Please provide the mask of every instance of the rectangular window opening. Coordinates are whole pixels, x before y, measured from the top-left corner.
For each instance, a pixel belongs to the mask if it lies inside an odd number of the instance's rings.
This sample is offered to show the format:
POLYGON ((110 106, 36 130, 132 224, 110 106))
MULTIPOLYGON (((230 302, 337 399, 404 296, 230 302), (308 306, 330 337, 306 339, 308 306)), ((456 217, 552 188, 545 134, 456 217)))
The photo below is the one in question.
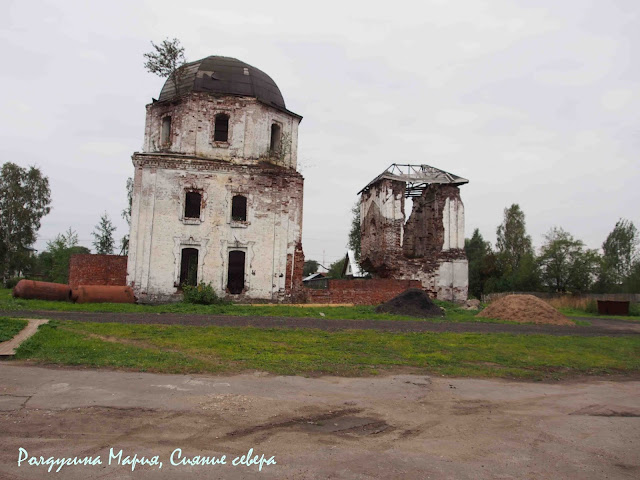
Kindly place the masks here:
POLYGON ((229 120, 229 116, 225 114, 218 114, 215 118, 214 141, 223 142, 228 142, 229 120))
POLYGON ((171 131, 171 116, 165 116, 162 120, 161 138, 161 142, 163 145, 167 145, 171 143, 171 139, 170 135, 171 131))
POLYGON ((196 192, 186 192, 184 218, 200 218, 201 210, 201 204, 202 198, 200 193, 196 192))
POLYGON ((232 221, 246 221, 247 217, 247 197, 240 195, 235 195, 232 200, 232 211, 231 215, 232 217, 232 221))

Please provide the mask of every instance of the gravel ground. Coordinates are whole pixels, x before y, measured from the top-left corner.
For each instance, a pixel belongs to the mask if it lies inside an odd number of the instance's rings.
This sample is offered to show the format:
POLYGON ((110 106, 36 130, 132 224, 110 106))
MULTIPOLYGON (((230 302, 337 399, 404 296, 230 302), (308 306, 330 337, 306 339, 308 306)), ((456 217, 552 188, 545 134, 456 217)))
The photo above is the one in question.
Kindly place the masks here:
POLYGON ((590 326, 570 326, 519 324, 475 323, 437 323, 424 321, 368 320, 339 320, 333 319, 251 316, 176 314, 163 313, 159 314, 40 311, 0 311, 0 316, 57 319, 90 322, 141 324, 189 325, 196 326, 248 326, 262 328, 312 328, 330 331, 353 329, 369 329, 394 332, 446 332, 535 334, 591 336, 615 336, 640 334, 640 322, 603 318, 578 318, 590 322, 590 326))
POLYGON ((534 382, 449 378, 426 375, 395 375, 372 378, 273 376, 257 372, 233 376, 169 375, 101 370, 29 367, 10 363, 0 368, 0 479, 21 480, 40 478, 79 480, 117 479, 156 480, 189 478, 218 479, 326 479, 373 480, 442 479, 471 480, 516 479, 639 479, 640 405, 640 381, 591 379, 565 382, 534 382), (18 463, 20 448, 37 458, 102 457, 103 464, 66 466, 58 473, 47 473, 47 466, 18 463), (171 465, 171 455, 179 448, 183 457, 227 455, 227 466, 171 465), (124 456, 158 456, 164 467, 138 465, 133 472, 131 465, 108 461, 111 448, 124 456), (277 461, 259 471, 257 466, 231 465, 232 460, 249 452, 277 461))

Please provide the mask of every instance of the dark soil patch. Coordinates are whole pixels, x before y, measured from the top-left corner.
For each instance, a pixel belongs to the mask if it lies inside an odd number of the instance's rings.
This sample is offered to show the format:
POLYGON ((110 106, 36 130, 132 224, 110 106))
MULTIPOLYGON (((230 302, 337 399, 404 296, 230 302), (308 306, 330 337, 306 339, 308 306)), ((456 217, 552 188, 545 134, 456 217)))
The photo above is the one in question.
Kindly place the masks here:
POLYGON ((434 304, 427 294, 422 290, 413 288, 407 290, 390 300, 378 306, 375 311, 378 313, 386 313, 411 316, 425 318, 438 317, 442 317, 446 314, 441 308, 434 304))

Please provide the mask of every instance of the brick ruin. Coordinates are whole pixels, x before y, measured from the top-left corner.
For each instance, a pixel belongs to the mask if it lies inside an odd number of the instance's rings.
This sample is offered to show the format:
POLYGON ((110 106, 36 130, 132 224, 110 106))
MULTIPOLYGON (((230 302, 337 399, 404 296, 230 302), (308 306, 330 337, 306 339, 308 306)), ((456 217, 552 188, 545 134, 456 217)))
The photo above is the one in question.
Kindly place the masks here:
POLYGON ((394 164, 360 191, 361 239, 361 266, 374 277, 402 280, 418 280, 424 289, 433 297, 443 300, 462 302, 466 301, 468 289, 468 264, 464 250, 464 208, 458 187, 468 180, 427 165, 400 165, 394 164), (413 206, 410 216, 406 220, 405 209, 406 199, 413 199, 413 206))
POLYGON ((69 263, 69 287, 75 288, 81 285, 95 285, 122 286, 126 285, 127 263, 127 256, 115 255, 79 254, 75 254, 71 256, 69 263))
POLYGON ((184 65, 178 86, 168 79, 157 99, 147 106, 143 151, 134 153, 132 160, 135 168, 127 275, 127 283, 141 302, 159 302, 180 300, 184 285, 210 284, 218 295, 242 302, 263 301, 287 301, 301 296, 304 256, 301 240, 304 177, 297 171, 297 148, 298 126, 302 117, 288 110, 281 93, 274 81, 259 69, 233 58, 212 56, 184 65))

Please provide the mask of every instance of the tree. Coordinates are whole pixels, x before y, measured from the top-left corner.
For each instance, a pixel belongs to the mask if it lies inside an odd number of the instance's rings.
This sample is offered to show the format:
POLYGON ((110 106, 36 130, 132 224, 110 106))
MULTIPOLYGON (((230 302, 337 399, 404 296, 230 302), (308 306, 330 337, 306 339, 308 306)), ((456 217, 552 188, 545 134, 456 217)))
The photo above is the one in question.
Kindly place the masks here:
POLYGON ((31 255, 29 248, 35 241, 42 217, 49 213, 50 209, 51 197, 48 179, 36 167, 22 168, 14 163, 6 162, 0 171, 0 272, 2 276, 3 284, 11 276, 21 271, 31 255))
POLYGON ((351 228, 349 234, 347 247, 353 251, 355 256, 356 262, 359 263, 361 254, 361 226, 360 205, 359 201, 356 201, 351 210, 352 215, 352 219, 351 228))
POLYGON ((175 94, 178 95, 178 90, 184 71, 181 67, 185 64, 184 48, 180 45, 180 41, 175 38, 170 41, 167 37, 159 46, 151 42, 154 49, 153 51, 143 54, 146 60, 144 67, 149 72, 164 78, 170 78, 174 87, 175 94))
POLYGON ((58 234, 54 240, 47 242, 47 250, 41 253, 38 258, 38 268, 45 281, 68 284, 69 266, 70 257, 74 254, 90 254, 90 249, 78 245, 78 237, 76 232, 70 227, 64 234, 58 234))
POLYGON ((599 261, 599 255, 593 250, 584 250, 584 243, 561 228, 553 227, 545 236, 546 243, 542 246, 539 261, 541 268, 542 282, 553 292, 581 292, 588 291, 593 284, 599 261))
POLYGON ((539 280, 531 238, 526 232, 526 226, 524 214, 517 203, 504 210, 504 217, 503 222, 497 229, 497 243, 496 241, 498 267, 501 273, 503 287, 508 290, 532 291, 538 288, 539 280))
POLYGON ((484 292, 484 285, 487 278, 488 269, 487 262, 487 256, 491 251, 490 244, 484 240, 477 227, 474 231, 471 239, 465 239, 465 251, 468 261, 469 293, 479 300, 484 292))
POLYGON ((342 273, 344 269, 345 259, 346 258, 341 258, 343 259, 337 260, 338 261, 332 263, 329 267, 327 276, 330 278, 338 279, 336 278, 342 278, 342 273))
POLYGON ((638 231, 633 223, 624 219, 619 219, 614 228, 609 234, 602 246, 603 252, 601 268, 598 284, 599 289, 605 292, 615 291, 620 290, 630 276, 635 263, 639 260, 638 255, 638 245, 640 238, 638 231))
POLYGON ((304 262, 303 271, 303 276, 306 277, 312 274, 317 272, 319 265, 318 261, 312 260, 307 260, 304 262))
POLYGON ((113 254, 115 243, 113 236, 115 229, 110 220, 106 211, 102 216, 98 225, 96 225, 95 230, 91 233, 95 240, 92 242, 97 254, 113 254))
MULTIPOLYGON (((133 179, 129 177, 126 182, 127 198, 127 207, 121 211, 122 218, 127 222, 130 230, 131 222, 131 215, 133 195, 133 179)), ((129 232, 122 237, 120 244, 120 255, 128 255, 129 241, 129 232)))

